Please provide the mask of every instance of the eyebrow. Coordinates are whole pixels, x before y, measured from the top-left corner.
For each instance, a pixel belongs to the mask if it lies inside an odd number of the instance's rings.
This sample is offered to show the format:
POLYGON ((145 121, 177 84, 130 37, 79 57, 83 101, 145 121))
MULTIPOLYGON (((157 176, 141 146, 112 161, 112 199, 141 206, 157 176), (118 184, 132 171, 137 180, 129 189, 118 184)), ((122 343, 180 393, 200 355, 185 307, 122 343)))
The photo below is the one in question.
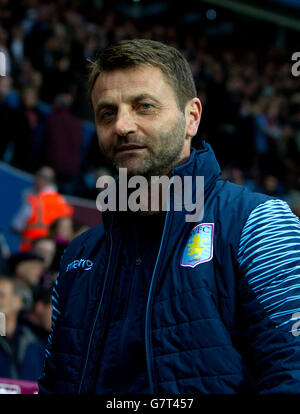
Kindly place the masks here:
MULTIPOLYGON (((139 93, 141 94, 129 96, 127 99, 128 102, 133 102, 140 101, 145 99, 149 99, 159 105, 161 105, 161 102, 152 95, 148 93, 139 93)), ((111 100, 104 100, 97 103, 96 110, 97 112, 105 108, 116 108, 117 106, 115 102, 111 100)))
POLYGON ((107 101, 102 101, 98 103, 96 107, 96 111, 98 112, 103 109, 108 108, 116 108, 117 105, 112 101, 111 101, 105 100, 107 101))
POLYGON ((159 100, 152 95, 148 93, 141 93, 137 95, 133 95, 132 97, 129 97, 129 101, 140 101, 145 99, 149 99, 157 103, 157 104, 161 104, 159 100))

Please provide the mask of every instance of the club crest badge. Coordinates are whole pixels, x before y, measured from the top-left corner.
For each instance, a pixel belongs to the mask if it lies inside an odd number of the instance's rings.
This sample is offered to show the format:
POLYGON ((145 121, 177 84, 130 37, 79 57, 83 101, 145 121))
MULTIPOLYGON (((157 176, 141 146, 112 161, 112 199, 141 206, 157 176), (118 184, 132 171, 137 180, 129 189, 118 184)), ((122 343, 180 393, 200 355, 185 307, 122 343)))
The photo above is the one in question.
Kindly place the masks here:
POLYGON ((180 264, 185 267, 194 267, 200 264, 211 260, 213 256, 213 239, 214 223, 203 223, 196 226, 191 232, 188 239, 186 246, 185 246, 180 264))

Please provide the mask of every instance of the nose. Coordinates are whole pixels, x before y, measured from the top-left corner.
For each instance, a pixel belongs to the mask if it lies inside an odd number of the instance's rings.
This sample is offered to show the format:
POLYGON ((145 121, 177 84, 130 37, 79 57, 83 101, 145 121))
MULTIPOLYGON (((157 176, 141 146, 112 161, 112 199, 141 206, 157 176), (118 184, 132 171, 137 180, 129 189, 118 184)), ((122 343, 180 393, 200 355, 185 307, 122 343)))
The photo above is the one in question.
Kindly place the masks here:
POLYGON ((137 126, 135 122, 134 117, 129 108, 119 108, 115 123, 115 131, 117 135, 121 136, 125 136, 131 133, 135 133, 137 129, 137 126))

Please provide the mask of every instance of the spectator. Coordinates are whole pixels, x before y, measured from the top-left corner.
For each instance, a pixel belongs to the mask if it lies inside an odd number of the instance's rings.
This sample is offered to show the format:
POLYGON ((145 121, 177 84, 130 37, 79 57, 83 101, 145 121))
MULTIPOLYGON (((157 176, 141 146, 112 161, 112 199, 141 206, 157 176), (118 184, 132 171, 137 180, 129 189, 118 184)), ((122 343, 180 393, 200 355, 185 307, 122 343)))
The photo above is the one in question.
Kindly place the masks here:
POLYGON ((70 94, 62 94, 56 97, 53 112, 48 116, 47 127, 47 136, 45 158, 46 163, 56 171, 58 187, 61 192, 67 194, 74 194, 76 191, 77 179, 80 172, 81 164, 81 147, 82 141, 81 120, 72 114, 70 109, 72 104, 73 99, 70 94))
POLYGON ((14 156, 13 154, 12 164, 18 168, 32 173, 42 166, 43 163, 42 158, 43 146, 44 148, 46 120, 42 111, 38 107, 38 91, 36 87, 32 86, 24 86, 21 92, 21 105, 16 109, 14 121, 15 122, 14 147, 14 156))
POLYGON ((227 179, 235 184, 243 186, 247 188, 251 191, 255 191, 255 185, 253 181, 247 178, 242 170, 236 167, 232 167, 234 168, 225 168, 223 171, 222 175, 223 179, 227 179))
POLYGON ((32 244, 31 252, 40 256, 44 259, 44 269, 41 282, 42 286, 46 288, 52 288, 53 284, 56 279, 57 275, 53 268, 53 263, 56 253, 56 244, 54 240, 50 237, 42 237, 44 238, 35 239, 32 244))
POLYGON ((14 73, 19 71, 23 60, 24 58, 24 37, 23 32, 20 26, 18 25, 14 25, 11 32, 12 37, 11 38, 10 45, 10 49, 12 57, 12 61, 13 71, 14 73))
POLYGON ((11 78, 8 76, 4 77, 0 77, 0 120, 1 128, 0 151, 0 160, 3 160, 9 144, 11 142, 14 132, 13 128, 14 122, 14 112, 8 103, 6 99, 11 89, 11 78))
POLYGON ((55 173, 50 167, 42 167, 36 172, 35 179, 34 191, 27 195, 25 202, 13 220, 12 226, 12 230, 20 234, 22 239, 20 247, 21 252, 30 250, 32 241, 38 238, 47 236, 50 224, 57 218, 62 217, 71 217, 73 213, 73 209, 57 191, 55 185, 55 173))
POLYGON ((264 176, 262 188, 258 189, 261 190, 259 191, 273 197, 276 197, 281 199, 284 200, 287 198, 286 194, 286 190, 284 186, 276 176, 269 174, 265 176, 264 176))
POLYGON ((55 244, 54 240, 50 237, 45 237, 36 239, 33 241, 32 246, 31 252, 43 258, 44 260, 43 265, 44 263, 44 270, 47 271, 51 268, 51 266, 55 253, 55 244))
POLYGON ((62 254, 74 236, 74 228, 73 221, 69 218, 60 218, 56 220, 50 225, 49 236, 52 237, 56 244, 56 253, 53 260, 52 267, 53 271, 58 272, 62 254))
POLYGON ((6 324, 5 329, 6 336, 0 336, 0 377, 36 381, 41 374, 44 360, 44 345, 30 329, 18 320, 19 314, 23 307, 23 298, 26 287, 18 280, 3 276, 0 279, 0 311, 5 314, 5 320, 6 324))
POLYGON ((105 167, 99 167, 97 168, 91 169, 91 170, 85 173, 84 178, 85 186, 85 190, 82 194, 82 197, 96 200, 100 190, 97 186, 97 181, 100 177, 107 176, 113 176, 113 172, 109 169, 105 167))
POLYGON ((285 179, 289 188, 294 185, 294 179, 300 176, 300 150, 297 145, 295 137, 295 130, 288 124, 283 125, 282 133, 278 142, 277 147, 277 167, 281 177, 285 179))
POLYGON ((52 303, 51 300, 52 293, 52 289, 45 288, 41 286, 35 289, 33 296, 33 304, 29 311, 22 313, 22 320, 36 335, 45 345, 47 341, 51 328, 52 303))
POLYGON ((10 256, 8 269, 11 276, 19 280, 20 280, 32 289, 40 283, 44 268, 44 261, 42 257, 30 252, 21 252, 19 253, 15 253, 10 256))
POLYGON ((37 4, 32 10, 34 17, 33 19, 27 18, 27 22, 29 25, 28 31, 26 34, 24 45, 24 52, 26 56, 30 59, 34 66, 38 70, 45 70, 45 63, 43 59, 44 46, 47 39, 51 36, 53 31, 51 26, 50 21, 53 5, 37 4))
POLYGON ((258 166, 261 171, 265 173, 272 172, 274 173, 274 162, 276 158, 276 154, 277 142, 281 133, 281 126, 278 120, 279 109, 280 109, 278 100, 262 96, 259 101, 258 112, 254 119, 254 126, 255 128, 254 133, 255 151, 258 157, 258 166))
POLYGON ((294 213, 300 218, 300 176, 298 176, 295 180, 293 188, 292 187, 288 193, 289 202, 294 213))
POLYGON ((54 68, 50 70, 45 71, 43 84, 41 92, 41 96, 44 101, 50 104, 55 104, 55 100, 57 95, 63 94, 67 94, 71 93, 74 88, 74 83, 72 71, 70 67, 70 61, 69 57, 65 54, 57 51, 54 55, 54 68))
POLYGON ((10 256, 10 249, 8 245, 5 237, 3 233, 0 228, 0 274, 6 272, 7 262, 10 256))
POLYGON ((63 217, 57 219, 51 224, 49 232, 50 237, 52 237, 55 241, 56 242, 60 242, 68 244, 72 239, 74 230, 73 226, 73 222, 71 218, 69 217, 63 217))
POLYGON ((42 81, 42 76, 40 72, 34 69, 32 64, 28 58, 24 58, 21 65, 20 70, 17 76, 16 77, 16 82, 18 85, 18 87, 22 88, 28 85, 31 85, 37 88, 40 88, 42 81))

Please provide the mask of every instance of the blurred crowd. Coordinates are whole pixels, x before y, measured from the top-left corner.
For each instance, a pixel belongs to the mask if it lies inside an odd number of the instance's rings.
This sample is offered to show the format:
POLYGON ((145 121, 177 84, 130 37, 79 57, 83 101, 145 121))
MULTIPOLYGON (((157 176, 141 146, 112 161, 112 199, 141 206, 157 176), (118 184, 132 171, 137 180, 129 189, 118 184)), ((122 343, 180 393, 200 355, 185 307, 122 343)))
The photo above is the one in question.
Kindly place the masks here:
MULTIPOLYGON (((253 190, 263 192, 287 201, 295 213, 300 217, 300 77, 292 77, 290 56, 285 50, 272 43, 257 51, 255 42, 246 42, 241 48, 232 33, 207 36, 198 25, 185 25, 180 30, 167 22, 143 20, 118 14, 92 1, 81 1, 0 0, 0 51, 6 55, 7 77, 0 77, 0 121, 1 125, 0 160, 34 175, 46 165, 55 172, 58 192, 96 200, 96 179, 103 174, 113 174, 98 147, 92 112, 87 96, 86 84, 87 74, 87 60, 95 56, 98 49, 118 40, 139 37, 162 41, 179 48, 190 62, 200 99, 203 105, 203 114, 199 132, 193 141, 196 148, 201 139, 206 139, 212 146, 221 165, 224 178, 253 190)), ((4 275, 0 279, 0 311, 6 314, 6 336, 0 336, 0 377, 36 379, 41 369, 43 358, 43 347, 50 328, 51 294, 57 275, 61 254, 72 238, 81 231, 69 215, 51 219, 46 236, 36 237, 27 250, 18 252, 9 257, 1 240, 0 273, 4 275)), ((15 219, 16 228, 21 220, 15 219)))
POLYGON ((88 228, 74 222, 71 211, 65 216, 67 204, 62 196, 58 194, 53 182, 46 182, 45 177, 46 173, 53 177, 49 167, 42 167, 37 173, 35 179, 35 186, 29 197, 35 197, 35 203, 40 203, 44 214, 47 210, 56 213, 56 219, 53 215, 50 220, 39 223, 39 227, 31 225, 36 212, 34 208, 27 214, 29 204, 26 200, 13 221, 13 230, 20 233, 21 243, 19 251, 11 253, 5 247, 4 241, 0 239, 0 378, 18 379, 36 381, 42 371, 47 340, 51 327, 52 304, 51 299, 56 280, 58 276, 61 257, 63 252, 73 238, 77 236, 88 228), (56 203, 60 202, 64 207, 60 215, 53 207, 53 195, 56 203), (22 217, 26 212, 23 226, 20 225, 22 217), (41 177, 45 180, 43 187, 41 184, 41 177), (51 205, 48 203, 51 194, 51 205), (47 197, 45 202, 44 195, 47 197))
POLYGON ((139 37, 163 41, 180 48, 190 62, 200 98, 204 107, 200 131, 194 142, 195 147, 203 137, 213 146, 221 166, 225 171, 224 177, 234 180, 238 170, 239 180, 251 183, 252 188, 279 196, 289 202, 295 211, 299 213, 300 139, 300 78, 291 76, 291 56, 285 48, 276 46, 276 39, 259 45, 254 33, 242 33, 240 44, 237 40, 237 34, 233 32, 208 35, 196 24, 188 24, 178 27, 171 20, 162 22, 154 16, 149 19, 137 19, 119 14, 101 6, 101 2, 66 0, 52 1, 30 0, 16 1, 0 0, 0 50, 6 54, 8 76, 0 79, 0 117, 2 128, 0 148, 0 159, 28 172, 34 172, 43 165, 48 165, 56 170, 58 187, 61 192, 94 199, 96 195, 95 184, 97 178, 102 172, 111 173, 99 150, 95 131, 92 123, 93 117, 86 90, 87 60, 94 57, 98 49, 116 40, 139 37))

